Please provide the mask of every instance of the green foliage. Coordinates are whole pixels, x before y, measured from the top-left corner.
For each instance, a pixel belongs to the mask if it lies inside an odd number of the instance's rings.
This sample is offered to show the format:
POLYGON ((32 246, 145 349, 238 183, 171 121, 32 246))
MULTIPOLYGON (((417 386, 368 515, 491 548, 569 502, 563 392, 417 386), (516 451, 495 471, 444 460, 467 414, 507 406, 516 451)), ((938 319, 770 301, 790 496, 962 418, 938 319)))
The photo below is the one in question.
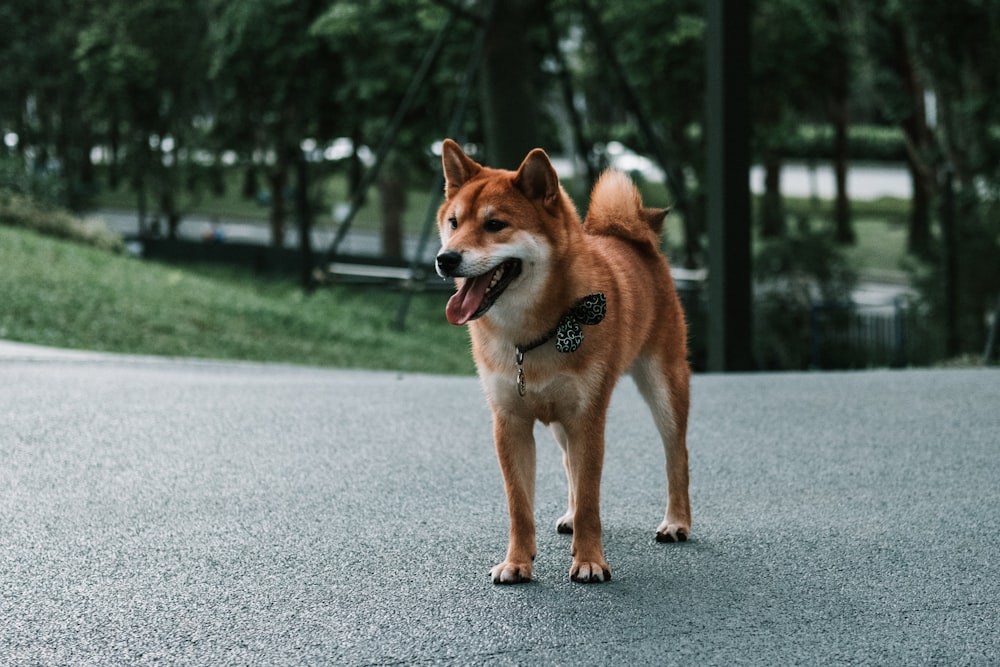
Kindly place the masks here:
POLYGON ((23 195, 44 206, 50 207, 57 206, 65 201, 65 181, 56 173, 44 170, 30 170, 21 158, 15 155, 6 155, 0 151, 0 195, 13 194, 23 195))
POLYGON ((405 333, 391 328, 389 319, 399 296, 391 292, 333 288, 306 298, 291 282, 250 280, 244 273, 221 269, 200 270, 165 266, 39 236, 32 232, 0 226, 0 280, 5 296, 0 313, 0 337, 54 346, 129 353, 263 361, 436 373, 472 373, 466 329, 449 325, 444 317, 444 297, 441 293, 415 295, 405 333))
MULTIPOLYGON (((849 153, 853 160, 864 161, 880 161, 896 163, 904 162, 906 155, 905 140, 902 131, 897 127, 862 125, 852 125, 848 133, 849 153)), ((778 138, 775 150, 784 158, 796 160, 810 159, 815 160, 827 160, 833 158, 833 130, 829 125, 801 124, 794 129, 778 138)))
MULTIPOLYGON (((954 295, 956 299, 953 307, 957 349, 952 353, 965 354, 980 354, 985 347, 988 317, 993 313, 1000 295, 1000 221, 1000 201, 981 202, 977 196, 967 192, 958 194, 954 219, 956 254, 954 295)), ((946 332, 951 310, 948 301, 948 266, 944 244, 940 242, 926 262, 914 260, 909 263, 914 284, 920 294, 920 306, 929 322, 937 329, 936 334, 941 346, 935 356, 939 359, 947 354, 946 332)))
MULTIPOLYGON (((943 211, 943 186, 939 183, 936 210, 940 231, 934 243, 921 254, 926 264, 914 262, 915 283, 920 290, 926 321, 936 327, 950 354, 981 353, 985 339, 987 314, 993 310, 1000 290, 1000 273, 997 258, 1000 254, 1000 143, 996 129, 1000 126, 1000 105, 996 105, 996 92, 1000 87, 1000 46, 995 36, 1000 32, 1000 4, 975 0, 930 0, 922 2, 892 2, 874 15, 876 28, 896 25, 919 65, 916 84, 935 93, 937 126, 933 128, 931 145, 916 156, 930 173, 942 173, 945 169, 954 174, 955 209, 951 217, 943 211), (950 218, 954 227, 955 285, 949 297, 949 261, 945 246, 950 218)), ((908 110, 905 105, 888 105, 897 116, 905 116, 908 110)), ((880 53, 877 43, 872 52, 880 53)))
MULTIPOLYGON (((344 70, 330 102, 340 110, 340 132, 346 136, 355 132, 372 146, 376 145, 400 103, 435 35, 446 20, 447 10, 431 2, 404 0, 345 0, 333 4, 315 20, 308 33, 337 55, 344 70)), ((473 33, 467 22, 456 22, 445 41, 446 47, 437 62, 436 72, 422 86, 412 110, 403 122, 396 146, 401 160, 411 165, 425 165, 426 147, 433 139, 439 139, 445 130, 458 74, 468 57, 473 33)))
MULTIPOLYGON (((815 232, 807 228, 788 233, 787 237, 761 242, 754 259, 755 297, 755 356, 763 369, 803 369, 808 367, 811 356, 812 326, 815 304, 841 306, 847 304, 856 276, 843 253, 833 241, 831 231, 815 232)), ((829 323, 834 327, 846 325, 846 320, 833 320, 829 323)))
MULTIPOLYGON (((763 121, 754 130, 760 135, 780 134, 782 130, 794 127, 796 118, 803 111, 825 103, 830 73, 826 56, 834 41, 835 30, 826 14, 813 3, 804 3, 797 0, 766 0, 757 3, 753 16, 752 74, 754 94, 752 98, 755 116, 763 121)), ((766 143, 768 138, 757 139, 766 143)))
POLYGON ((107 251, 120 252, 125 248, 120 235, 113 231, 104 223, 98 219, 83 219, 63 209, 40 207, 31 196, 0 188, 0 225, 5 225, 25 228, 51 236, 93 246, 107 251))

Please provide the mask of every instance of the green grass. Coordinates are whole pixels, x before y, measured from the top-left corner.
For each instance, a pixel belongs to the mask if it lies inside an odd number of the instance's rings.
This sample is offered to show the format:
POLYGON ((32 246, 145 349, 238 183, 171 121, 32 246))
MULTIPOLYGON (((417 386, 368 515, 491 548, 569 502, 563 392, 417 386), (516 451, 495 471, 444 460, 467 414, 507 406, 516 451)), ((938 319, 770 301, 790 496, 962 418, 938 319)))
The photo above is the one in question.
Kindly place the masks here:
MULTIPOLYGON (((842 247, 849 264, 863 279, 879 280, 891 282, 907 282, 909 277, 906 267, 908 260, 907 239, 910 204, 908 200, 884 198, 871 201, 855 201, 851 203, 852 225, 856 235, 856 244, 842 247)), ((833 228, 833 203, 829 201, 814 203, 806 199, 785 198, 786 211, 790 218, 789 224, 794 224, 795 217, 806 216, 816 228, 833 228)))
POLYGON ((34 231, 0 226, 0 338, 60 347, 128 353, 277 362, 343 367, 457 374, 473 373, 466 330, 449 325, 444 318, 444 293, 415 294, 405 332, 396 331, 390 325, 400 295, 384 290, 338 287, 323 289, 308 297, 292 282, 264 279, 234 270, 215 268, 181 268, 158 264, 40 235, 34 231))

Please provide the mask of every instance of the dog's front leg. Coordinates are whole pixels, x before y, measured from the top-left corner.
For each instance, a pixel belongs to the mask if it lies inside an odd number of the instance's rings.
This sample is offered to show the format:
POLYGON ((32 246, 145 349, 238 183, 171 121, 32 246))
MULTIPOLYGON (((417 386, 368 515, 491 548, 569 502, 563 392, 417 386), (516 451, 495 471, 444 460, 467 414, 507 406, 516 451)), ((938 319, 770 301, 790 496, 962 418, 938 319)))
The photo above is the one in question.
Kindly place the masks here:
POLYGON ((573 558, 570 574, 572 581, 588 583, 609 581, 611 577, 610 569, 604 557, 600 513, 600 489, 604 452, 604 424, 602 418, 564 426, 566 433, 567 474, 572 477, 570 484, 573 494, 572 552, 573 558))
POLYGON ((498 458, 504 479, 510 518, 509 546, 505 560, 492 568, 491 575, 494 584, 508 584, 530 581, 536 550, 534 515, 533 508, 535 481, 535 446, 532 420, 508 415, 494 414, 494 435, 498 458))

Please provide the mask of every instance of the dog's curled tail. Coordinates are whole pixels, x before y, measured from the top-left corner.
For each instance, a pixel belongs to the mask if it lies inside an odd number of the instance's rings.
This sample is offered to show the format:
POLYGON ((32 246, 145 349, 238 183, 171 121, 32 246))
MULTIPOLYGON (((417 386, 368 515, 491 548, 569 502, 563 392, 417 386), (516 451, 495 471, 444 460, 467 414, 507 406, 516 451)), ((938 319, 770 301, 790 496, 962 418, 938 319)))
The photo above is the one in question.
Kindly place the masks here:
POLYGON ((630 178, 625 174, 616 170, 607 170, 599 178, 593 189, 584 227, 589 233, 614 236, 638 242, 651 243, 657 248, 664 221, 669 209, 644 208, 640 193, 630 178))

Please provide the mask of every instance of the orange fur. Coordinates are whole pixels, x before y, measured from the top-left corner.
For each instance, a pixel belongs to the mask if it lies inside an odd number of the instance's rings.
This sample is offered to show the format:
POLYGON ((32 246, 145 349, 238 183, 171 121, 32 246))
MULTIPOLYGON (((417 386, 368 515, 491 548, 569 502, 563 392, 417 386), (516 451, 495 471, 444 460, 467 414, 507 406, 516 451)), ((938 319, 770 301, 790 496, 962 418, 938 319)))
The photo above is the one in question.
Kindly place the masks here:
POLYGON ((458 303, 479 275, 482 287, 505 260, 518 259, 520 271, 486 311, 469 322, 474 358, 493 415, 496 450, 505 482, 511 521, 508 556, 491 571, 496 584, 530 580, 535 549, 533 506, 535 467, 533 425, 536 420, 549 425, 563 451, 569 490, 569 508, 556 524, 559 532, 573 532, 571 578, 580 581, 606 581, 611 574, 604 557, 599 509, 606 411, 617 379, 630 371, 651 410, 665 447, 668 484, 668 509, 656 533, 659 541, 684 541, 690 533, 686 431, 689 396, 689 373, 684 315, 665 258, 659 253, 659 236, 666 210, 643 208, 640 195, 626 175, 606 172, 594 187, 586 221, 582 224, 544 152, 536 148, 515 172, 482 167, 467 157, 453 141, 445 140, 442 159, 446 180, 446 199, 438 214, 442 243, 438 271, 456 277, 458 303), (559 353, 551 341, 527 352, 522 360, 526 394, 518 395, 516 347, 541 339, 580 298, 600 291, 607 296, 607 313, 602 323, 584 327, 584 340, 578 351, 559 353))

